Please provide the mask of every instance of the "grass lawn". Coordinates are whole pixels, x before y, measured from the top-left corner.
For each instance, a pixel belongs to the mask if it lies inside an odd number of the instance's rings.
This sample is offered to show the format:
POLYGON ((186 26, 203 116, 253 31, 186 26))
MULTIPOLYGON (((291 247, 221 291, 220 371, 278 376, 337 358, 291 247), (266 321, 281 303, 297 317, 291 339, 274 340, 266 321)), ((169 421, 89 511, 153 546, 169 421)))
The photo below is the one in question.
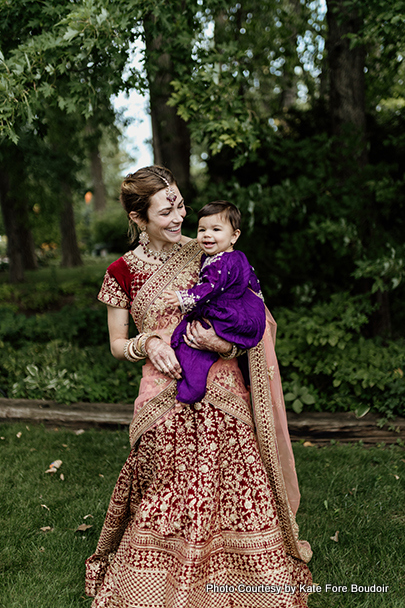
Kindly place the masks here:
MULTIPOLYGON (((6 608, 58 608, 89 607, 92 601, 83 592, 84 561, 94 550, 112 489, 129 450, 127 431, 89 430, 79 435, 67 429, 46 429, 40 426, 8 423, 0 426, 0 606, 6 608), (64 461, 55 475, 45 474, 50 463, 58 459, 64 461), (83 523, 91 525, 86 531, 74 531, 83 523)), ((391 448, 331 445, 323 448, 307 447, 297 443, 294 447, 302 495, 298 521, 301 529, 301 537, 310 540, 314 551, 311 567, 315 583, 322 587, 322 592, 310 595, 309 608, 338 608, 342 607, 371 608, 405 608, 405 450, 397 446, 391 448), (387 593, 350 593, 350 584, 389 586, 387 593), (326 592, 326 584, 348 586, 348 593, 326 592), (338 543, 330 539, 338 532, 338 543)))

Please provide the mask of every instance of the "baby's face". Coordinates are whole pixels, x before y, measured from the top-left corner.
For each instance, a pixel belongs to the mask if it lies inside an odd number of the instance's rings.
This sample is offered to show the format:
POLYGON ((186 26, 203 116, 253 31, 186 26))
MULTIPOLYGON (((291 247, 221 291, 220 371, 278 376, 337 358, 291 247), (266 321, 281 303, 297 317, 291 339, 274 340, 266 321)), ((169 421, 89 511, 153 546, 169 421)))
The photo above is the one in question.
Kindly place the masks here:
POLYGON ((203 217, 199 220, 197 236, 197 241, 202 249, 206 254, 211 256, 221 252, 232 251, 233 245, 236 241, 239 235, 240 231, 234 231, 229 221, 224 218, 221 214, 217 214, 209 216, 203 217))

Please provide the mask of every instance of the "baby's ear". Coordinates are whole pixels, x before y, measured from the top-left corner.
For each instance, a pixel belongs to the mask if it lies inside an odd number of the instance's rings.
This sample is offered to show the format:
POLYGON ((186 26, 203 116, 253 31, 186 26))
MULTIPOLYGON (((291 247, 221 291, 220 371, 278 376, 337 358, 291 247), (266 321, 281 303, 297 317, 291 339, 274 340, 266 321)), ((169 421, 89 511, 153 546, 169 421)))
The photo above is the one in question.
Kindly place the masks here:
POLYGON ((234 232, 232 239, 232 245, 234 245, 238 239, 241 233, 242 232, 238 229, 237 228, 234 232))

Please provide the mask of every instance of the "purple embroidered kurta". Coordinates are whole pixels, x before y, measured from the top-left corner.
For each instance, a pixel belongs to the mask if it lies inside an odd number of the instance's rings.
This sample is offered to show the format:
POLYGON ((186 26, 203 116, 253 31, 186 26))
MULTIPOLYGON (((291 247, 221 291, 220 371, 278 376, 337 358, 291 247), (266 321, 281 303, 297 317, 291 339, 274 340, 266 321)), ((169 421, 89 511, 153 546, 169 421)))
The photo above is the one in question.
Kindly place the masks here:
POLYGON ((218 358, 218 354, 214 352, 196 350, 186 344, 183 337, 188 322, 198 318, 202 323, 205 318, 211 323, 217 335, 245 350, 256 346, 263 336, 266 322, 264 305, 259 282, 245 255, 240 251, 218 253, 213 256, 203 255, 198 284, 189 290, 176 292, 179 298, 182 311, 186 314, 173 333, 171 342, 182 369, 182 379, 177 382, 178 391, 177 398, 180 402, 193 403, 201 400, 205 394, 207 377, 209 369, 218 358))

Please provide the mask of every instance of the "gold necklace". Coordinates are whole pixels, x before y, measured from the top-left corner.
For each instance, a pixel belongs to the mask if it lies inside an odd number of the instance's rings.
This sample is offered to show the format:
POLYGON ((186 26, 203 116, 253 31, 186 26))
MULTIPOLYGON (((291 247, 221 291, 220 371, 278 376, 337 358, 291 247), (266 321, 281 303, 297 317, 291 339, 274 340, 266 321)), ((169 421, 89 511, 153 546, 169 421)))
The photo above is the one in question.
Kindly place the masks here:
POLYGON ((147 244, 140 242, 141 246, 145 255, 149 258, 151 257, 155 260, 159 260, 165 262, 177 252, 182 246, 180 243, 174 243, 170 250, 164 250, 158 251, 152 250, 147 244))

